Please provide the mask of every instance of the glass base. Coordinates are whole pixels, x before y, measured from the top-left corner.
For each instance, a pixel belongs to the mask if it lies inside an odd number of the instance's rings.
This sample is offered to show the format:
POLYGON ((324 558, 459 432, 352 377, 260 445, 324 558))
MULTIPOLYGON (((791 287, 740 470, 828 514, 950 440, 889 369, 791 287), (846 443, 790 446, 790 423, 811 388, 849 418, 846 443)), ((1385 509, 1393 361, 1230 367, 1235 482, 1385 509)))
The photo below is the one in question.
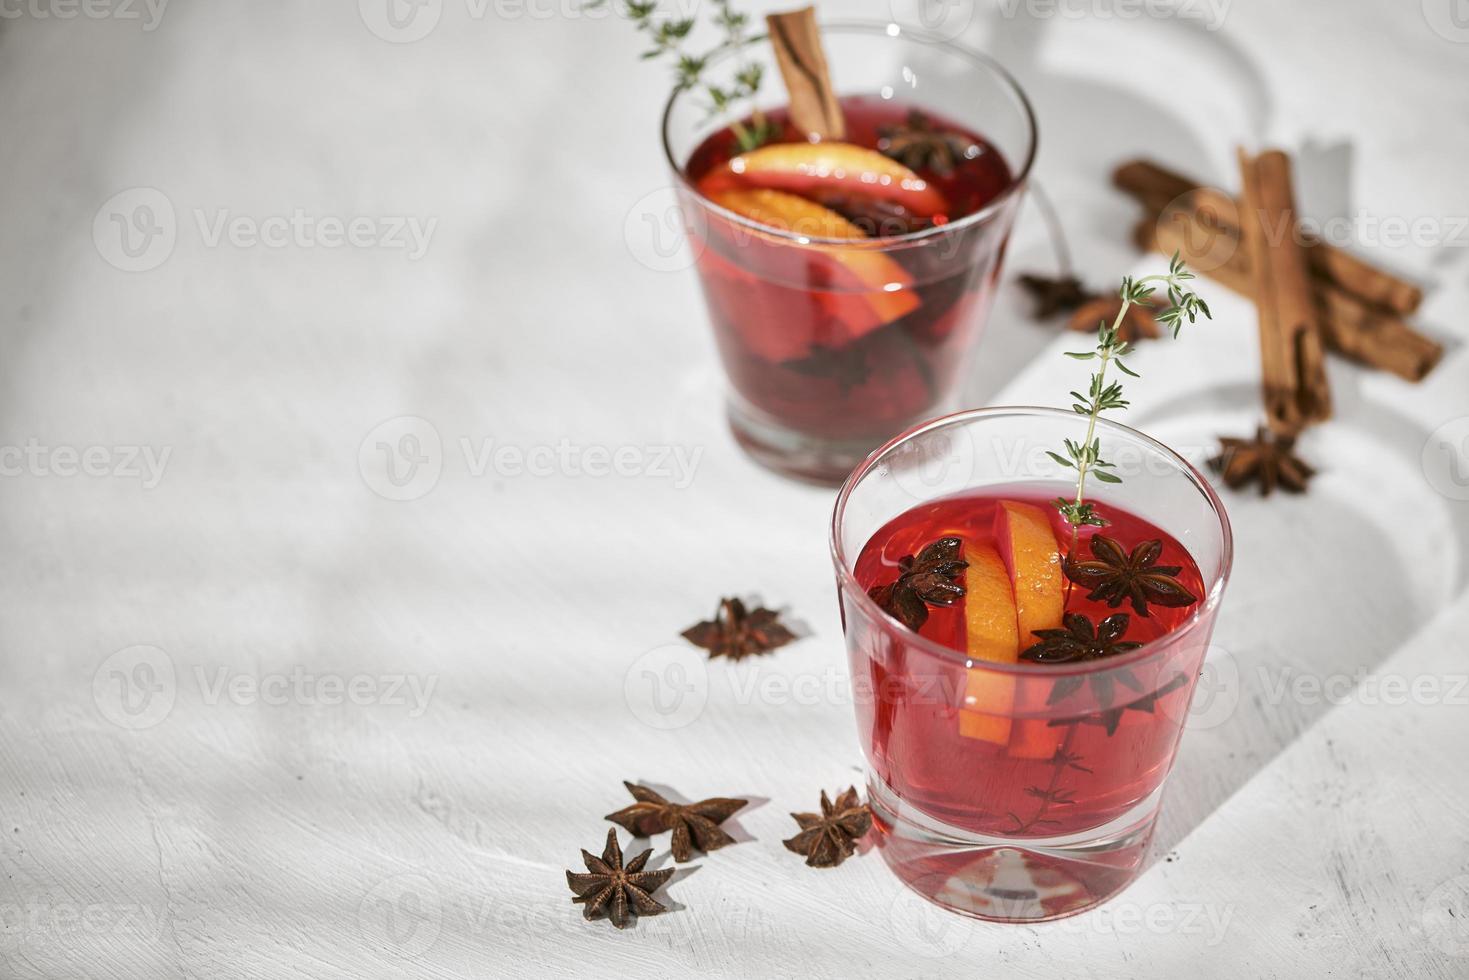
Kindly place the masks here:
POLYGON ((840 486, 853 469, 893 434, 866 439, 844 440, 827 440, 757 420, 731 400, 727 407, 728 422, 735 439, 744 451, 759 464, 782 475, 818 485, 832 487, 840 486))
POLYGON ((945 824, 903 802, 874 775, 869 777, 869 799, 878 832, 878 847, 890 868, 908 887, 941 907, 979 919, 998 922, 1036 922, 1072 916, 1104 902, 1123 890, 1139 872, 1155 824, 1162 792, 1161 788, 1112 823, 1078 834, 1045 838, 1008 838, 977 834, 945 824))

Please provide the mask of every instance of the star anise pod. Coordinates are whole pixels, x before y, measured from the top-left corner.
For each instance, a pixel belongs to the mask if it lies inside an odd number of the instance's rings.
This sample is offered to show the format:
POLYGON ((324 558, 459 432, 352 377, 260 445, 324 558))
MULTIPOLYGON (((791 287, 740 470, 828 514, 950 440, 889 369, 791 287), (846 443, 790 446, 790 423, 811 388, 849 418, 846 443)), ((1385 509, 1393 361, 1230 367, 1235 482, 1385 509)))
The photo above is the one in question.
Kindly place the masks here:
POLYGON ((1260 496, 1268 496, 1278 487, 1290 493, 1304 493, 1315 470, 1294 454, 1295 436, 1275 436, 1266 426, 1259 426, 1254 439, 1221 437, 1221 454, 1208 461, 1211 468, 1220 473, 1225 484, 1235 490, 1254 482, 1258 483, 1260 496))
MULTIPOLYGON (((1156 316, 1160 307, 1151 300, 1131 303, 1119 326, 1117 338, 1123 342, 1134 343, 1140 339, 1157 339, 1161 332, 1156 316)), ((1104 322, 1110 326, 1116 319, 1123 303, 1119 295, 1113 295, 1088 299, 1076 309, 1068 323, 1069 330, 1086 333, 1097 333, 1099 323, 1104 322)))
POLYGON ((877 148, 880 152, 914 170, 926 170, 943 177, 951 176, 957 165, 975 155, 979 148, 973 140, 959 133, 936 128, 931 118, 921 111, 910 110, 905 125, 890 125, 879 127, 877 148))
POLYGON ((807 866, 821 868, 837 866, 855 851, 857 843, 871 828, 872 818, 868 805, 860 803, 856 789, 850 786, 833 804, 823 789, 820 800, 821 813, 793 813, 792 817, 796 820, 801 829, 797 835, 783 842, 785 847, 793 852, 805 855, 807 866))
POLYGON ((1070 275, 1049 277, 1032 274, 1021 274, 1018 279, 1019 284, 1035 301, 1033 316, 1037 319, 1047 319, 1059 313, 1072 311, 1085 304, 1099 299, 1098 294, 1086 288, 1078 278, 1070 275))
POLYGON ((695 849, 709 852, 733 843, 735 839, 717 826, 747 804, 748 800, 729 798, 712 798, 689 804, 674 804, 649 788, 624 781, 624 785, 637 802, 605 817, 637 836, 646 837, 672 830, 671 849, 676 862, 690 861, 695 849))
POLYGON ((795 634, 779 621, 780 612, 761 607, 749 612, 739 598, 723 598, 713 620, 701 622, 680 634, 690 642, 709 651, 710 658, 727 657, 737 661, 747 656, 767 653, 796 639, 795 634))
POLYGON ((1063 628, 1037 630, 1034 634, 1041 641, 1021 652, 1022 658, 1041 663, 1069 663, 1090 661, 1114 656, 1139 648, 1142 644, 1138 642, 1120 640, 1130 626, 1130 616, 1125 613, 1112 614, 1094 626, 1089 618, 1079 613, 1066 613, 1063 617, 1063 628))
POLYGON ((953 580, 969 563, 958 557, 963 543, 959 537, 945 537, 926 545, 916 556, 906 555, 898 560, 899 576, 895 582, 870 588, 868 594, 880 607, 910 629, 918 631, 928 618, 928 605, 947 606, 965 595, 965 586, 953 580))
POLYGON ((605 849, 600 859, 585 850, 581 852, 588 874, 566 871, 568 885, 576 896, 572 902, 584 905, 583 916, 589 920, 607 916, 619 930, 628 925, 630 908, 639 915, 653 915, 665 912, 667 908, 652 898, 652 894, 674 874, 674 868, 651 871, 642 870, 653 850, 647 849, 625 865, 615 829, 609 829, 605 849))
POLYGON ((1105 602, 1113 609, 1130 600, 1134 611, 1143 616, 1149 615, 1149 602, 1168 607, 1184 607, 1199 600, 1176 579, 1182 567, 1154 565, 1162 551, 1162 541, 1155 539, 1138 544, 1129 555, 1115 539, 1095 533, 1090 539, 1090 549, 1096 560, 1083 561, 1069 554, 1063 563, 1064 574, 1075 584, 1092 590, 1086 598, 1105 602))

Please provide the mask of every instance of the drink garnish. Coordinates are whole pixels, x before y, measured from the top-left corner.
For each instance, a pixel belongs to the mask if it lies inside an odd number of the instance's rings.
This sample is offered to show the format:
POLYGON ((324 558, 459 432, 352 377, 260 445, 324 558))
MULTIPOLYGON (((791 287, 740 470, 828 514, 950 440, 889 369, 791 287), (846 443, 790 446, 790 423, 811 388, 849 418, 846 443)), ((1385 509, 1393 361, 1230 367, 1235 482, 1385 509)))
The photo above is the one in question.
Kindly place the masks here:
POLYGON ((768 14, 766 19, 770 44, 789 97, 791 121, 811 140, 844 139, 846 135, 845 117, 831 79, 813 6, 808 6, 794 11, 768 14))
POLYGON ((910 554, 898 559, 899 576, 893 583, 872 587, 867 593, 886 612, 911 630, 918 631, 928 619, 928 605, 948 606, 966 594, 965 586, 954 580, 969 564, 959 557, 962 547, 962 539, 950 536, 933 541, 920 550, 916 557, 910 554))
POLYGON ((1065 613, 1062 628, 1033 631, 1039 641, 1022 652, 1020 657, 1039 663, 1075 663, 1111 657, 1139 648, 1142 643, 1122 640, 1131 622, 1130 616, 1125 613, 1112 614, 1094 626, 1088 617, 1079 613, 1065 613))
POLYGON ((715 797, 689 804, 673 803, 647 787, 624 781, 624 785, 637 802, 605 817, 636 836, 647 837, 671 830, 671 850, 675 861, 684 862, 690 860, 695 850, 709 852, 736 842, 720 825, 749 802, 744 799, 715 797))
POLYGON ((1138 278, 1124 277, 1119 293, 1120 308, 1110 324, 1104 321, 1099 325, 1097 346, 1090 352, 1067 352, 1066 356, 1079 360, 1099 360, 1101 365, 1093 375, 1087 394, 1072 391, 1073 411, 1089 420, 1083 441, 1064 440, 1065 455, 1047 452, 1058 464, 1077 470, 1077 487, 1074 499, 1057 498, 1053 504, 1072 527, 1072 552, 1076 546, 1078 529, 1083 526, 1105 526, 1108 521, 1096 514, 1094 504, 1084 499, 1088 475, 1106 483, 1122 483, 1121 477, 1109 471, 1113 465, 1101 457, 1100 439, 1096 435, 1096 421, 1103 411, 1125 409, 1128 405, 1119 382, 1106 383, 1107 368, 1114 363, 1125 374, 1138 377, 1121 359, 1131 352, 1130 343, 1119 336, 1124 320, 1133 305, 1150 302, 1160 284, 1165 288, 1170 305, 1156 317, 1159 322, 1170 327, 1176 338, 1185 320, 1193 324, 1199 315, 1212 318, 1208 307, 1197 294, 1185 288, 1184 283, 1194 278, 1176 254, 1170 262, 1168 273, 1138 278))
POLYGON ((1208 461, 1211 468, 1220 473, 1227 487, 1238 489, 1251 483, 1258 483, 1260 496, 1268 496, 1278 487, 1290 493, 1305 493, 1310 478, 1315 475, 1315 470, 1294 454, 1295 436, 1277 436, 1264 426, 1260 426, 1254 439, 1221 437, 1222 453, 1208 461))
MULTIPOLYGON (((644 60, 673 57, 678 88, 684 89, 704 88, 709 116, 720 114, 742 101, 753 99, 763 80, 763 68, 759 63, 743 60, 743 49, 747 42, 748 15, 733 11, 727 0, 713 0, 713 21, 724 37, 724 42, 716 49, 703 55, 692 55, 682 47, 695 25, 694 18, 659 18, 658 0, 622 0, 623 14, 637 30, 647 35, 651 47, 639 56, 644 60), (740 59, 732 83, 727 87, 704 81, 703 72, 714 53, 732 49, 740 59)), ((736 121, 730 127, 742 149, 748 150, 759 146, 775 134, 776 130, 756 108, 749 125, 736 121)), ((606 5, 610 0, 585 0, 584 9, 595 9, 606 5)))
POLYGON ((1073 552, 1064 559, 1062 567, 1065 574, 1072 582, 1091 591, 1087 596, 1088 600, 1103 601, 1115 609, 1128 600, 1139 615, 1149 616, 1149 602, 1172 608, 1191 605, 1199 600, 1176 578, 1182 566, 1159 566, 1155 564, 1161 554, 1162 542, 1156 539, 1140 543, 1129 553, 1115 540, 1101 534, 1093 534, 1088 541, 1094 560, 1079 560, 1073 552))
POLYGON ((799 833, 783 842, 788 850, 805 856, 807 866, 819 868, 835 867, 856 851, 857 842, 871 829, 872 817, 869 805, 861 803, 854 787, 850 787, 832 802, 823 789, 820 799, 820 813, 791 813, 801 829, 799 833))
POLYGON ((959 163, 970 159, 982 152, 982 148, 971 139, 957 132, 937 128, 927 114, 915 109, 910 111, 904 125, 887 125, 879 128, 878 151, 914 170, 928 170, 941 177, 951 176, 959 163))
POLYGON ((945 197, 913 170, 872 149, 852 143, 825 141, 820 143, 773 143, 732 157, 721 170, 712 172, 701 180, 701 191, 731 187, 759 187, 810 195, 834 189, 861 193, 899 204, 915 215, 926 217, 942 214, 949 207, 945 197))
POLYGON ((643 869, 653 849, 646 850, 624 865, 622 852, 614 829, 609 829, 605 849, 600 859, 585 850, 581 852, 588 874, 566 871, 568 885, 575 894, 574 903, 583 905, 584 918, 591 920, 606 916, 619 929, 625 928, 629 921, 629 910, 639 915, 655 915, 668 910, 651 896, 674 874, 674 867, 649 872, 643 869))
POLYGON ((709 651, 710 658, 727 657, 737 661, 747 656, 765 654, 796 639, 796 635, 779 621, 781 612, 761 607, 749 612, 739 597, 722 598, 714 619, 700 622, 684 631, 681 635, 690 642, 709 651))

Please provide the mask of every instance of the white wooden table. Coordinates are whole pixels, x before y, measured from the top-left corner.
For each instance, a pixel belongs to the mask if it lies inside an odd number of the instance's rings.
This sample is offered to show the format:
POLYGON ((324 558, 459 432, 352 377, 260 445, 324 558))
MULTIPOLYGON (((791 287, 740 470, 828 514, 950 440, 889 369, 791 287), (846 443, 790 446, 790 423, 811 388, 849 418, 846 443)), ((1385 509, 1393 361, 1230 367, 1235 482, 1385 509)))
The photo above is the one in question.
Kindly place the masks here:
MULTIPOLYGON (((1125 246, 1133 206, 1104 188, 1111 163, 1144 152, 1223 181, 1235 143, 1271 140, 1299 154, 1306 210, 1347 219, 1366 248, 1434 284, 1423 319, 1455 348, 1420 387, 1332 364, 1340 419, 1305 441, 1324 473, 1304 500, 1230 499, 1240 557, 1147 872, 1105 909, 1044 927, 995 927, 940 913, 903 890, 874 853, 819 874, 782 849, 791 811, 862 777, 824 535, 832 494, 775 479, 742 458, 722 426, 719 371, 692 275, 648 233, 667 188, 654 128, 665 81, 623 24, 576 14, 573 3, 430 0, 415 19, 389 21, 377 0, 110 8, 37 0, 0 20, 0 528, 0 974, 6 977, 723 976, 1469 977, 1469 771, 1465 639, 1469 631, 1469 360, 1465 340, 1469 33, 1438 0, 1237 1, 1180 18, 1075 17, 1085 5, 949 4, 932 23, 1008 60, 1035 96, 1043 124, 1040 178, 1067 216, 1079 257, 1095 281, 1148 265, 1125 246), (584 846, 598 851, 626 779, 757 800, 732 823, 743 842, 682 869, 664 893, 675 909, 624 933, 580 919, 561 876, 584 846), (676 637, 722 595, 756 593, 791 610, 812 635, 765 661, 704 666, 676 637)), ((1215 287, 1216 324, 1140 355, 1134 422, 1193 451, 1251 421, 1255 350, 1251 309, 1215 287)), ((1012 288, 1000 296, 967 402, 1055 402, 1074 381, 1054 329, 1031 323, 1012 288)), ((1009 267, 1046 269, 1050 255, 1035 212, 1024 215, 1009 267)), ((887 16, 886 2, 850 5, 852 15, 887 16)))

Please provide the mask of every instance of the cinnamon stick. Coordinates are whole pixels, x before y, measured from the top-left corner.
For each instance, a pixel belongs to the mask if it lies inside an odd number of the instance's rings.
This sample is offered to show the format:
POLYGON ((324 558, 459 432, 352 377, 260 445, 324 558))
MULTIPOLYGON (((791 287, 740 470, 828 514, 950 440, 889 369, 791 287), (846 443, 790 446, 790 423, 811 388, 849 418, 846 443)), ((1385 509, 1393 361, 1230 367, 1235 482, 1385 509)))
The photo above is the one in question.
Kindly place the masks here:
POLYGON ((1241 239, 1250 254, 1259 324, 1263 390, 1267 422, 1278 435, 1293 435, 1309 424, 1326 420, 1331 416, 1330 395, 1325 370, 1325 354, 1304 249, 1293 235, 1281 231, 1297 227, 1288 156, 1275 149, 1252 158, 1241 149, 1239 157, 1242 180, 1241 239))
MULTIPOLYGON (((1424 294, 1418 285, 1377 267, 1350 252, 1328 244, 1304 230, 1296 229, 1307 252, 1311 272, 1371 305, 1379 306, 1403 316, 1413 313, 1421 303, 1424 294)), ((1160 213, 1178 198, 1190 194, 1194 208, 1216 215, 1221 228, 1238 230, 1238 202, 1224 191, 1206 186, 1149 161, 1135 160, 1118 167, 1113 174, 1114 185, 1140 201, 1150 213, 1160 213)))
POLYGON ((785 13, 769 14, 766 19, 771 43, 789 98, 791 120, 800 130, 815 138, 844 140, 846 132, 844 116, 830 78, 813 6, 785 13))
MULTIPOLYGON (((1389 371, 1413 383, 1423 379, 1442 358, 1443 346, 1412 328, 1396 315, 1375 308, 1331 282, 1318 277, 1313 279, 1313 294, 1326 348, 1366 366, 1389 371)), ((1249 253, 1241 247, 1237 237, 1222 234, 1199 212, 1189 208, 1190 197, 1184 197, 1159 216, 1144 218, 1136 227, 1135 238, 1139 247, 1166 255, 1179 254, 1191 269, 1248 298, 1254 297, 1254 282, 1249 253)))

